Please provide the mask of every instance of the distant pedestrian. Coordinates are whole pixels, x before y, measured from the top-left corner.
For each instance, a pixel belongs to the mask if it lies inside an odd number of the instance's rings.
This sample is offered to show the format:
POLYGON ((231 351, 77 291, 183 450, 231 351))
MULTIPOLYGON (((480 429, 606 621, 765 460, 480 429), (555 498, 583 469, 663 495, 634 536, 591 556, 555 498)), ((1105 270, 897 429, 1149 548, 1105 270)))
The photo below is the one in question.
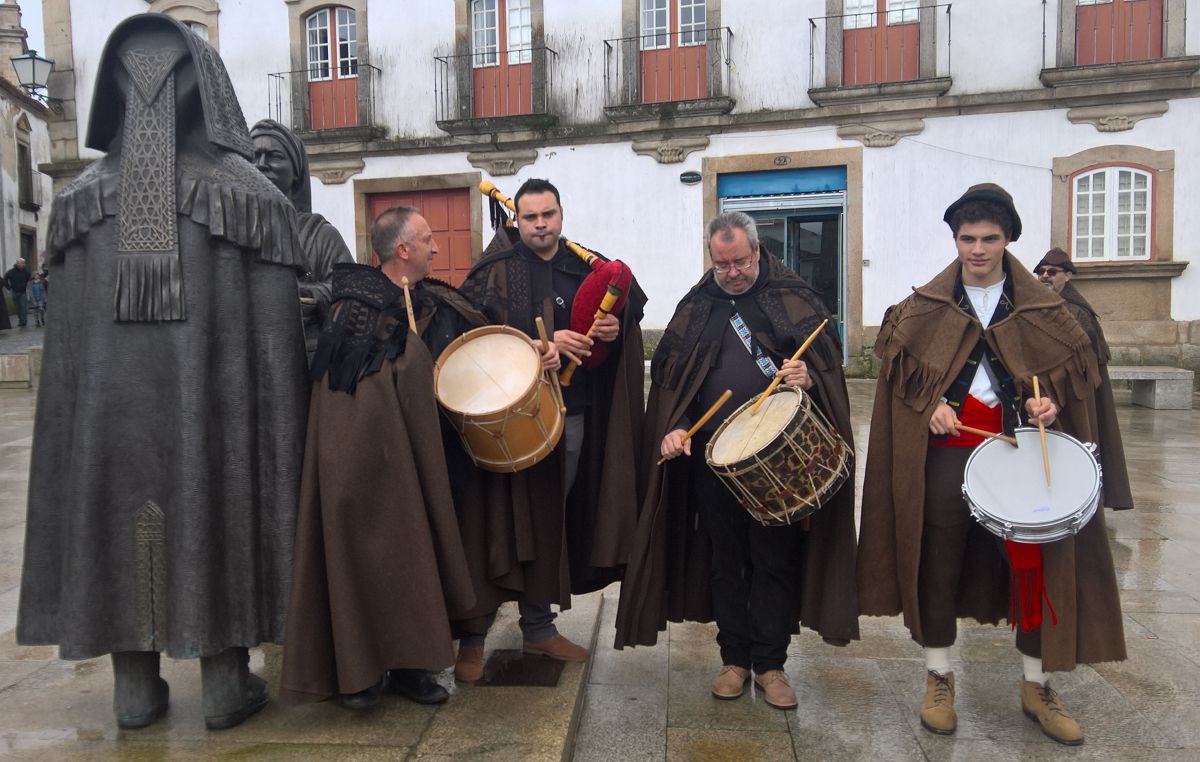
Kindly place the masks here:
POLYGON ((13 300, 17 310, 19 326, 24 328, 27 324, 27 288, 31 275, 23 258, 18 258, 13 268, 8 271, 4 277, 4 285, 13 292, 13 300))
POLYGON ((32 310, 35 318, 35 322, 37 326, 44 326, 45 322, 46 290, 40 273, 34 273, 28 287, 29 306, 32 310))

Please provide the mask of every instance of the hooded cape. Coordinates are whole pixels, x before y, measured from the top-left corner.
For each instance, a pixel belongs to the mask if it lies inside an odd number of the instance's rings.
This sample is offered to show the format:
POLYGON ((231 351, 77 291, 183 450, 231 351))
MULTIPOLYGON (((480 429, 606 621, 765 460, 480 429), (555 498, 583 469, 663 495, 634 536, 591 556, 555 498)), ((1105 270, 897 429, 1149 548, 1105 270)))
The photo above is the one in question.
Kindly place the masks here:
MULTIPOLYGON (((589 371, 592 399, 586 413, 585 438, 575 483, 569 495, 563 495, 562 446, 542 462, 524 472, 526 479, 510 479, 511 491, 490 497, 488 510, 489 577, 505 588, 522 587, 529 601, 569 605, 569 595, 596 591, 619 578, 627 560, 636 520, 638 487, 644 465, 639 455, 644 411, 644 369, 640 321, 646 299, 635 280, 621 319, 620 333, 603 365, 589 371)), ((480 308, 490 322, 508 325, 536 338, 535 316, 542 315, 548 334, 565 326, 555 326, 551 295, 538 296, 532 288, 530 263, 513 249, 501 249, 477 261, 461 288, 464 295, 480 308)), ((572 255, 564 266, 581 278, 591 271, 582 261, 572 255)))
MULTIPOLYGON (((679 304, 653 357, 644 452, 651 469, 617 613, 615 646, 653 645, 668 621, 712 621, 711 544, 704 530, 696 528, 695 509, 688 502, 688 461, 682 456, 656 468, 659 444, 684 413, 699 390, 719 351, 720 341, 705 330, 711 320, 728 322, 728 302, 705 292, 713 277, 711 269, 679 304)), ((854 486, 852 478, 809 519, 809 530, 801 533, 795 552, 801 555, 802 578, 792 604, 795 621, 820 633, 829 642, 842 645, 859 636, 855 585, 854 486)), ((764 252, 763 276, 755 287, 755 302, 769 320, 768 331, 755 331, 755 337, 772 355, 788 358, 828 314, 815 292, 778 259, 764 252)), ((804 355, 814 385, 808 393, 853 452, 853 439, 840 345, 833 330, 825 330, 804 355)), ((705 457, 695 449, 690 458, 705 457)))
MULTIPOLYGON (((1012 283, 1014 308, 1009 316, 986 329, 956 306, 954 296, 961 269, 957 261, 886 313, 874 350, 882 362, 872 417, 862 504, 858 564, 859 595, 863 614, 888 616, 901 613, 913 637, 920 637, 918 581, 923 520, 925 459, 929 440, 928 424, 933 411, 982 335, 1011 374, 1022 396, 1032 395, 1032 375, 1038 375, 1041 391, 1061 408, 1056 426, 1086 443, 1092 437, 1088 403, 1099 380, 1095 356, 1087 336, 1059 297, 1026 271, 1007 251, 1003 266, 1012 283)), ((1098 512, 1076 536, 1042 546, 1046 588, 1059 621, 1054 626, 1046 609, 1041 633, 1043 666, 1048 671, 1070 670, 1077 664, 1125 659, 1125 645, 1118 590, 1102 512, 1098 512)), ((1009 615, 1009 576, 989 568, 982 554, 967 556, 957 603, 959 616, 995 624, 1009 615)))
POLYGON ((225 649, 281 640, 289 585, 307 391, 294 266, 300 256, 291 204, 248 162, 250 141, 227 75, 216 53, 178 22, 158 13, 128 18, 114 30, 102 58, 88 144, 112 151, 93 164, 56 197, 49 225, 49 246, 59 302, 47 331, 32 453, 25 550, 17 638, 23 644, 57 644, 64 659, 90 658, 114 651, 160 651, 177 658, 215 655, 225 649), (172 129, 209 142, 203 149, 185 140, 174 151, 175 176, 155 180, 173 184, 175 207, 168 210, 175 227, 185 320, 117 322, 113 314, 121 205, 148 201, 122 198, 119 158, 128 147, 120 130, 122 99, 111 83, 120 43, 146 31, 148 40, 165 30, 182 38, 188 51, 177 67, 195 67, 204 122, 175 124, 172 129))
MULTIPOLYGON (((385 670, 395 668, 443 669, 454 662, 449 619, 465 612, 476 602, 451 497, 450 479, 440 443, 439 414, 433 391, 433 359, 421 338, 408 330, 403 291, 376 268, 353 264, 335 268, 333 308, 314 357, 312 390, 297 532, 294 581, 288 616, 281 689, 293 700, 316 700, 361 691, 375 685, 385 670)), ((439 309, 452 310, 444 301, 414 296, 414 310, 419 316, 418 331, 428 326, 439 309)))

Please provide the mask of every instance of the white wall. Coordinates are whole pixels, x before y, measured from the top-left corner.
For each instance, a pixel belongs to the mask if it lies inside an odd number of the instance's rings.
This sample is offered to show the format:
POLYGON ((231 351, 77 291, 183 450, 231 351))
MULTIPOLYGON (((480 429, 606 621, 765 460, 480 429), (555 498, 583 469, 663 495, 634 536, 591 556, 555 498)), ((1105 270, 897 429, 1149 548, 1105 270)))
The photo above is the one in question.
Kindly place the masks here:
MULTIPOLYGON (((544 23, 546 46, 557 53, 557 58, 548 58, 548 66, 553 67, 551 112, 559 115, 560 123, 569 124, 592 123, 604 120, 606 59, 604 40, 621 38, 621 3, 608 0, 577 0, 573 2, 544 0, 544 23)), ((615 68, 609 66, 610 76, 615 77, 615 68)), ((619 49, 614 45, 613 54, 615 59, 619 49)))

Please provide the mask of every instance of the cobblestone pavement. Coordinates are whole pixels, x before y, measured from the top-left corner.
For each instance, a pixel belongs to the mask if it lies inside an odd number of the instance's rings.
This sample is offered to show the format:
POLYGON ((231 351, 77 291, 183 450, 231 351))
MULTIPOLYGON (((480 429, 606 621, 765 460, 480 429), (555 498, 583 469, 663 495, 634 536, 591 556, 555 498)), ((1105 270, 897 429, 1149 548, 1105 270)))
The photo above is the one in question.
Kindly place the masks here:
MULTIPOLYGON (((61 662, 52 648, 18 647, 14 639, 33 411, 34 392, 0 390, 0 757, 19 759, 186 759, 216 757, 247 759, 560 759, 572 755, 578 760, 1057 759, 1200 759, 1200 466, 1200 411, 1157 411, 1129 406, 1127 392, 1118 392, 1118 405, 1138 509, 1106 516, 1122 593, 1130 661, 1084 667, 1052 679, 1088 736, 1086 746, 1069 750, 1046 739, 1019 711, 1019 663, 1007 629, 964 625, 953 656, 958 676, 959 731, 953 738, 935 737, 921 730, 916 717, 924 687, 921 656, 897 618, 863 618, 863 640, 837 650, 808 632, 793 639, 787 670, 801 698, 798 711, 778 712, 749 694, 736 702, 717 702, 707 691, 719 662, 712 625, 673 625, 656 648, 610 649, 618 588, 576 599, 576 607, 562 618, 564 632, 581 643, 595 642, 595 655, 587 670, 570 664, 556 688, 478 686, 460 689, 445 708, 431 709, 392 698, 364 715, 327 704, 294 708, 275 704, 239 728, 219 734, 202 730, 197 664, 166 661, 163 672, 172 685, 172 709, 163 722, 144 731, 117 731, 111 717, 111 676, 107 659, 61 662)), ((865 449, 873 384, 856 381, 850 384, 860 465, 865 449)), ((513 613, 506 609, 489 649, 520 646, 513 613)), ((255 649, 252 666, 276 683, 279 649, 255 649)))

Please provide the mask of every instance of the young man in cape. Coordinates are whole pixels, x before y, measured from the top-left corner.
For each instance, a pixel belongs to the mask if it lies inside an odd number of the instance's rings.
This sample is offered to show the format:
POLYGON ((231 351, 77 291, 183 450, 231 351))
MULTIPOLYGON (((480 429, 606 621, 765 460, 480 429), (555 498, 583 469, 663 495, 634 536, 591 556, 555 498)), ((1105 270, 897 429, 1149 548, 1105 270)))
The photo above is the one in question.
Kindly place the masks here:
POLYGON ((1116 579, 1101 512, 1074 536, 1042 545, 1004 544, 973 520, 961 492, 966 460, 981 438, 956 430, 959 422, 983 430, 1012 432, 1022 418, 1029 424, 1055 424, 1085 442, 1091 437, 1088 403, 1099 377, 1089 340, 1060 299, 1038 283, 1005 248, 1021 234, 1021 222, 1010 195, 997 184, 974 185, 943 214, 954 236, 957 258, 930 282, 887 311, 874 349, 882 361, 869 440, 858 558, 860 601, 864 615, 902 615, 913 639, 925 649, 926 691, 920 715, 925 730, 946 735, 956 731, 955 676, 948 659, 959 616, 995 624, 1007 616, 1017 632, 1016 645, 1023 662, 1021 709, 1058 743, 1082 744, 1083 731, 1048 684, 1045 672, 1071 670, 1078 664, 1125 659, 1125 646, 1116 579), (1040 379, 1041 397, 1032 398, 1034 374, 1040 379))

